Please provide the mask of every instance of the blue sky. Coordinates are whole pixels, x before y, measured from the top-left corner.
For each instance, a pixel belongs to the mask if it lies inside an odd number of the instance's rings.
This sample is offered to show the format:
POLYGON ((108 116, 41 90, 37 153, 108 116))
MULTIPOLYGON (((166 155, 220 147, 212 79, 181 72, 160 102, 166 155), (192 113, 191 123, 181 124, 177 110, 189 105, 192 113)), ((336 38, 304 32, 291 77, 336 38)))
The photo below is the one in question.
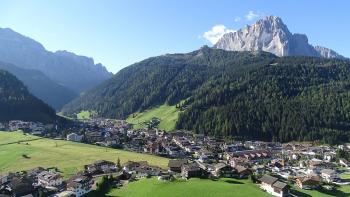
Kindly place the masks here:
POLYGON ((40 42, 49 50, 67 50, 82 55, 93 57, 95 61, 103 63, 108 69, 114 73, 124 67, 148 57, 177 52, 189 52, 197 49, 203 45, 212 45, 205 37, 215 41, 215 35, 220 35, 220 32, 235 30, 252 23, 264 15, 273 15, 280 16, 293 33, 304 33, 308 35, 310 44, 325 46, 333 49, 343 55, 350 57, 350 44, 349 40, 350 30, 350 1, 345 0, 334 1, 320 0, 316 1, 292 0, 279 1, 275 0, 264 1, 252 0, 237 1, 227 0, 196 0, 94 0, 0 0, 0 27, 9 27, 20 33, 30 37, 40 42), (215 25, 214 32, 209 33, 215 25))

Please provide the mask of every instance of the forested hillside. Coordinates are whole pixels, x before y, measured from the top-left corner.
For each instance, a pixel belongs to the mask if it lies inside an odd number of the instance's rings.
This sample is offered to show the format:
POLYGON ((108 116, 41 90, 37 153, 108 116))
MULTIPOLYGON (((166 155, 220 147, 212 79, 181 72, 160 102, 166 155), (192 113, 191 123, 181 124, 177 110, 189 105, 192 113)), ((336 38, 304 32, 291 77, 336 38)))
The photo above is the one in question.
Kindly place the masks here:
POLYGON ((198 132, 219 136, 239 136, 245 139, 256 139, 286 141, 295 140, 312 140, 319 139, 329 143, 349 140, 350 134, 350 63, 344 61, 319 59, 313 58, 292 57, 279 59, 273 64, 264 66, 236 77, 229 73, 222 73, 222 76, 213 77, 194 93, 189 103, 189 108, 180 116, 176 127, 194 130, 198 132))
POLYGON ((45 102, 55 109, 60 110, 62 106, 72 100, 78 96, 75 92, 53 81, 41 72, 37 70, 25 69, 16 66, 12 64, 0 62, 0 68, 7 71, 16 76, 19 80, 23 82, 24 84, 32 94, 45 102))
POLYGON ((350 61, 342 60, 301 57, 291 57, 279 58, 271 54, 262 52, 231 52, 204 47, 199 50, 185 54, 166 55, 147 59, 126 68, 117 73, 114 77, 64 107, 65 114, 71 115, 82 110, 95 110, 100 116, 114 118, 124 118, 135 111, 142 111, 151 107, 166 103, 172 105, 178 104, 182 100, 186 99, 185 106, 186 110, 179 115, 179 119, 176 126, 180 129, 188 129, 196 132, 225 137, 230 136, 242 139, 253 139, 286 141, 293 140, 313 140, 318 139, 326 142, 345 141, 349 139, 350 123, 350 78, 350 61))
POLYGON ((124 118, 130 114, 137 111, 142 111, 150 107, 166 103, 173 105, 184 99, 192 96, 193 91, 214 75, 217 75, 220 70, 224 71, 229 69, 230 71, 237 72, 245 70, 266 64, 276 57, 270 53, 228 52, 221 50, 214 50, 205 46, 199 50, 186 54, 180 54, 166 55, 150 58, 125 68, 120 71, 111 79, 100 85, 66 105, 63 109, 64 114, 69 115, 85 110, 90 110, 95 111, 103 117, 124 118), (257 62, 257 64, 252 63, 257 62))
POLYGON ((38 99, 29 93, 25 86, 14 76, 8 72, 0 69, 0 122, 12 120, 17 120, 38 121, 46 123, 50 122, 54 122, 55 118, 56 118, 55 111, 42 101, 38 99))

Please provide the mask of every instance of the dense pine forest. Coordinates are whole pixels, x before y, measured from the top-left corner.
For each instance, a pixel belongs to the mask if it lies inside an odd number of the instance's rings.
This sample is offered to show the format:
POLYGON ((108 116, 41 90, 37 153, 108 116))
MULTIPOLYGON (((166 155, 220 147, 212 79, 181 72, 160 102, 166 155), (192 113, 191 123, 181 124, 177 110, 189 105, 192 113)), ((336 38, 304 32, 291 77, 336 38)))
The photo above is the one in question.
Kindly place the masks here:
POLYGON ((184 100, 183 108, 185 109, 180 115, 176 128, 192 130, 199 133, 224 137, 233 137, 241 139, 253 139, 282 141, 299 140, 321 140, 328 143, 350 140, 350 80, 350 62, 346 60, 327 59, 306 57, 289 57, 279 58, 271 54, 262 52, 231 52, 203 47, 199 50, 185 54, 166 55, 147 59, 121 70, 110 80, 88 92, 64 107, 63 112, 69 116, 82 110, 95 110, 100 116, 114 118, 124 118, 137 111, 141 111, 165 103, 172 105, 177 105, 184 100))
POLYGON ((350 63, 344 61, 297 57, 279 58, 275 63, 244 73, 238 77, 234 77, 228 73, 224 73, 220 76, 214 77, 198 89, 188 103, 190 107, 180 116, 176 127, 194 130, 198 132, 219 136, 239 136, 245 139, 260 139, 281 141, 300 140, 313 140, 318 139, 328 143, 347 141, 350 136, 350 80, 350 63))
POLYGON ((38 121, 45 123, 51 123, 55 121, 56 117, 55 111, 50 107, 42 101, 31 95, 25 86, 13 75, 6 71, 0 70, 0 122, 12 120, 38 121))

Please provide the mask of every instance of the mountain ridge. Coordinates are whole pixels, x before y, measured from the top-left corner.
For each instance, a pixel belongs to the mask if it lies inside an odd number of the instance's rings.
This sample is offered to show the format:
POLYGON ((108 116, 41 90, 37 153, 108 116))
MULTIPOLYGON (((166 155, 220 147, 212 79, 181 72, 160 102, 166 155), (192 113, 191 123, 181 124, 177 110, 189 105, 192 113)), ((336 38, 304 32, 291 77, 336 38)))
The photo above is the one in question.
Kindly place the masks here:
POLYGON ((349 95, 350 79, 350 60, 290 56, 286 57, 279 57, 267 52, 259 51, 229 51, 211 48, 205 46, 197 50, 189 53, 179 54, 170 54, 149 58, 125 68, 118 72, 114 77, 82 95, 63 107, 63 114, 73 116, 83 110, 95 111, 101 117, 123 119, 136 112, 142 112, 148 109, 164 104, 175 106, 183 106, 184 111, 180 113, 175 128, 190 130, 199 133, 221 137, 233 137, 237 139, 276 140, 284 142, 294 140, 321 140, 328 143, 350 139, 350 120, 347 115, 350 111, 349 95))
POLYGON ((291 33, 288 28, 283 22, 282 19, 276 16, 266 16, 255 23, 237 31, 224 34, 213 47, 214 48, 222 49, 232 51, 258 51, 260 50, 272 53, 278 56, 309 56, 316 57, 335 58, 344 59, 344 57, 340 55, 333 50, 323 47, 317 46, 315 47, 309 44, 307 36, 305 34, 291 33))
POLYGON ((35 121, 39 121, 45 123, 53 123, 57 117, 55 111, 50 107, 42 101, 31 94, 23 84, 22 82, 18 80, 15 76, 8 72, 0 69, 0 122, 5 122, 11 120, 35 121))
POLYGON ((62 106, 78 96, 75 92, 69 89, 64 86, 60 85, 53 81, 41 72, 42 71, 28 69, 24 69, 11 64, 7 63, 0 62, 0 69, 5 70, 16 76, 16 78, 23 82, 24 84, 32 94, 51 106, 52 107, 57 110, 61 110, 62 106))
POLYGON ((57 51, 55 52, 47 51, 42 44, 11 29, 7 28, 0 28, 0 61, 11 63, 21 68, 38 70, 42 72, 57 83, 65 86, 73 90, 78 94, 91 88, 112 76, 112 73, 108 72, 102 64, 95 64, 93 59, 88 57, 77 55, 73 53, 65 51, 57 51))

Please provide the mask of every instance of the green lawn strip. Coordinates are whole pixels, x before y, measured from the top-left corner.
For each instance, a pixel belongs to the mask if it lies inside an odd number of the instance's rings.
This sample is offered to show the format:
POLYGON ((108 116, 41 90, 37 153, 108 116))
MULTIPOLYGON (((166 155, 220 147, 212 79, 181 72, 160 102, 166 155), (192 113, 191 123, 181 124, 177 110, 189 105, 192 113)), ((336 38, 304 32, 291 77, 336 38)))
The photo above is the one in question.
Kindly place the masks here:
POLYGON ((346 172, 345 173, 341 173, 340 176, 341 180, 342 179, 350 180, 350 173, 346 172))

